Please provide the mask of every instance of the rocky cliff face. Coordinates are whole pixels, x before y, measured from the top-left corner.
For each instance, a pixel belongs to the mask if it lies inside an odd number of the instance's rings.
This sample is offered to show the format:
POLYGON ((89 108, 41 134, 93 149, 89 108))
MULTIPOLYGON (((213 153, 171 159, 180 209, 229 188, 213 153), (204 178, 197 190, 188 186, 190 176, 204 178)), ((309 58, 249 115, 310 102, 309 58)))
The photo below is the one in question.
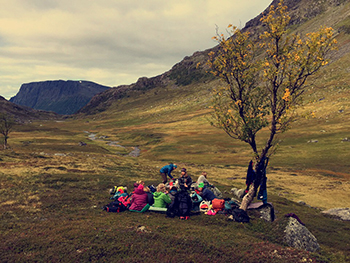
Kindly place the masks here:
POLYGON ((93 82, 85 81, 70 81, 57 80, 53 81, 48 81, 27 83, 22 85, 17 95, 11 98, 10 101, 16 104, 29 107, 35 109, 55 112, 59 114, 69 115, 74 113, 87 104, 94 95, 109 89, 109 87, 100 85, 93 82))

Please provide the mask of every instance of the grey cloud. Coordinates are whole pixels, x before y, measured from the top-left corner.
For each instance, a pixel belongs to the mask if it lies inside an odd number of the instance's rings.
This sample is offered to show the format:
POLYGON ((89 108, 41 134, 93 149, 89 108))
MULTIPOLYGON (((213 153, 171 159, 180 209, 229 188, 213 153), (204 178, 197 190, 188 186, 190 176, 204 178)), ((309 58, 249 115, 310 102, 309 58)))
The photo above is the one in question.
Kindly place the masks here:
POLYGON ((152 77, 170 69, 173 65, 194 52, 212 47, 217 44, 210 39, 215 33, 215 23, 221 28, 225 28, 230 23, 241 20, 244 22, 252 18, 268 6, 271 1, 267 0, 247 0, 243 2, 239 0, 224 0, 220 1, 210 0, 187 1, 183 0, 149 0, 145 1, 133 0, 105 0, 101 1, 85 0, 30 0, 12 0, 5 3, 0 10, 0 57, 2 64, 0 71, 0 95, 7 97, 14 95, 13 90, 25 82, 36 81, 42 79, 75 79, 82 78, 112 86, 131 83, 143 76, 152 77))

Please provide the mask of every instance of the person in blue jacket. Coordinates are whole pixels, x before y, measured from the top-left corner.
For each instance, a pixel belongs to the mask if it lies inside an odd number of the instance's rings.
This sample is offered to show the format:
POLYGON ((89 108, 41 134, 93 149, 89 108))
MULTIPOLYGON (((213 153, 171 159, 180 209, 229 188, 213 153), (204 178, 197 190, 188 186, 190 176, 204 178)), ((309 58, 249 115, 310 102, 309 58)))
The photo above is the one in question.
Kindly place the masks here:
POLYGON ((207 201, 211 201, 216 198, 217 198, 214 193, 205 186, 204 183, 199 183, 198 186, 199 194, 203 199, 207 201))
POLYGON ((174 179, 174 178, 171 174, 171 172, 177 168, 177 166, 178 165, 170 163, 172 164, 166 165, 160 169, 160 173, 162 177, 164 185, 165 184, 167 183, 167 176, 169 176, 173 181, 174 179))

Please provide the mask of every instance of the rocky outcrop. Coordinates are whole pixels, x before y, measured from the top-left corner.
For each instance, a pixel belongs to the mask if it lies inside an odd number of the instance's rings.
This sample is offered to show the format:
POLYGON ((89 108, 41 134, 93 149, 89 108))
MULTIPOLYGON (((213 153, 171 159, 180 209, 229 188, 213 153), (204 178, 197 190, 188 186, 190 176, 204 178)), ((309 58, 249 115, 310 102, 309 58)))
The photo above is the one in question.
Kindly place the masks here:
POLYGON ((57 113, 66 115, 73 114, 88 103, 93 96, 109 89, 109 87, 100 85, 93 82, 85 81, 73 81, 56 80, 52 81, 48 81, 27 83, 22 85, 17 95, 11 98, 10 101, 19 105, 28 107, 39 110, 52 111, 57 113))
POLYGON ((284 241, 290 246, 296 248, 305 250, 310 252, 314 252, 318 250, 320 247, 316 238, 310 231, 295 218, 289 216, 289 220, 286 227, 284 233, 285 231, 284 241))
POLYGON ((332 208, 334 209, 325 210, 327 211, 322 211, 323 214, 326 214, 334 216, 340 219, 340 220, 349 221, 350 221, 350 208, 332 208))

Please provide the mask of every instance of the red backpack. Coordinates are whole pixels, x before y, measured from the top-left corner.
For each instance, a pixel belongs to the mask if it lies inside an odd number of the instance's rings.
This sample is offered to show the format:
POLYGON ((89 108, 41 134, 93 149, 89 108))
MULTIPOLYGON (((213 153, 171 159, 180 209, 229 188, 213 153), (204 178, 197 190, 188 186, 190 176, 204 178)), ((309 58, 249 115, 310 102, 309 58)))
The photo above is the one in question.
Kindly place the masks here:
POLYGON ((221 211, 225 209, 225 200, 223 199, 218 199, 216 198, 212 200, 212 210, 213 208, 216 212, 221 211))
POLYGON ((129 194, 131 195, 123 196, 119 197, 117 200, 123 204, 127 209, 130 207, 131 203, 131 196, 133 195, 129 194))

